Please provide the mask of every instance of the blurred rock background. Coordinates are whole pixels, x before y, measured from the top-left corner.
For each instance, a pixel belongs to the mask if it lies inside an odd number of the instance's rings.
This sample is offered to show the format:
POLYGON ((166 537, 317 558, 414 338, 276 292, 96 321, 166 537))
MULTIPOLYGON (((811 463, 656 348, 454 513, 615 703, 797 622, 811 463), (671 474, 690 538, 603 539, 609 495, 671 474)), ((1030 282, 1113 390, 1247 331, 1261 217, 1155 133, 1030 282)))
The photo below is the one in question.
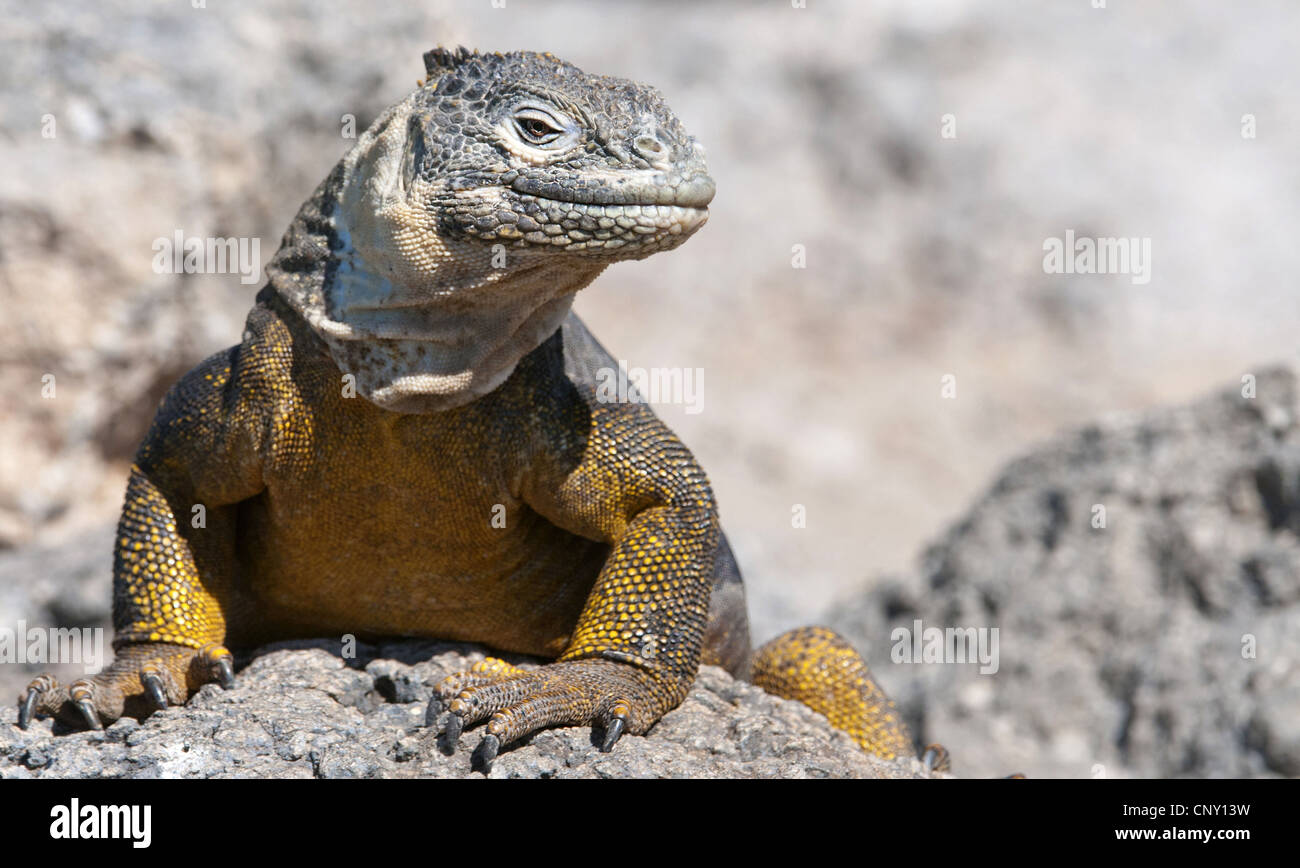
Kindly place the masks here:
MULTIPOLYGON (((906 613, 881 593, 942 597, 918 552, 962 519, 1008 461, 1062 430, 1179 403, 1296 359, 1300 124, 1295 43, 1300 10, 1284 0, 1030 4, 893 0, 730 3, 430 2, 384 6, 328 0, 263 2, 0 4, 0 550, 0 622, 85 624, 107 613, 111 534, 132 452, 164 390, 201 357, 236 341, 256 287, 229 275, 154 274, 152 241, 172 235, 258 237, 265 262, 295 210, 346 149, 345 115, 361 130, 422 76, 421 53, 436 43, 548 50, 588 70, 653 82, 708 150, 719 191, 708 227, 677 253, 613 267, 576 304, 597 336, 629 365, 703 368, 704 412, 659 408, 708 469, 747 581, 757 639, 811 620, 854 616, 850 625, 926 736, 952 742, 954 728, 973 736, 958 773, 1087 774, 1098 761, 1119 774, 1287 773, 1291 736, 1252 717, 1212 725, 1189 718, 1189 732, 1220 732, 1200 749, 1254 756, 1227 765, 1114 749, 1123 727, 1083 719, 1063 749, 1046 717, 1026 729, 1006 685, 1039 660, 1010 661, 989 684, 1006 727, 982 738, 960 715, 932 731, 920 708, 944 709, 916 667, 890 667, 881 631, 906 613), (1127 275, 1045 275, 1042 243, 1071 229, 1081 236, 1148 236, 1154 250, 1151 282, 1136 286, 1127 275), (943 375, 956 377, 957 398, 941 398, 943 375), (806 268, 791 268, 794 244, 806 250, 806 268), (806 508, 806 528, 791 527, 795 504, 806 508), (42 397, 44 375, 55 375, 55 397, 42 397), (950 113, 957 137, 939 134, 950 113), (1241 136, 1248 113, 1258 136, 1241 136)), ((1124 632, 1125 667, 1158 656, 1160 635, 1124 632)), ((1140 560, 1084 560, 1109 584, 1138 574, 1140 560)), ((1297 661, 1273 647, 1269 672, 1294 694, 1297 661)), ((1196 444, 1213 441, 1213 421, 1179 441, 1191 457, 1178 473, 1197 473, 1196 444)), ((977 584, 1005 552, 992 552, 957 575, 977 584)), ((1296 621, 1286 592, 1250 604, 1296 621)), ((0 697, 30 676, 0 666, 0 697)), ((1141 595, 1142 619, 1159 616, 1162 595, 1141 595)), ((1271 569, 1294 579, 1296 559, 1278 554, 1271 569)), ((1249 701, 1248 688, 1228 677, 1220 693, 1249 701)), ((1101 642, 1102 627, 1084 625, 1067 635, 1101 642)), ((1264 523, 1269 538, 1286 539, 1295 526, 1264 523)), ((1039 651, 1069 660, 1075 641, 1039 651)), ((966 703, 964 711, 990 722, 990 706, 966 703)), ((1149 457, 1130 461, 1142 489, 1149 457)), ((1223 562, 1243 565, 1254 555, 1233 550, 1223 562)), ((1040 581, 1038 602, 1063 592, 1040 581)), ((954 609, 968 620, 1007 615, 954 609)), ((1089 514, 1068 509, 1081 534, 1089 514)), ((1049 461, 1031 484, 1051 483, 1049 461)))

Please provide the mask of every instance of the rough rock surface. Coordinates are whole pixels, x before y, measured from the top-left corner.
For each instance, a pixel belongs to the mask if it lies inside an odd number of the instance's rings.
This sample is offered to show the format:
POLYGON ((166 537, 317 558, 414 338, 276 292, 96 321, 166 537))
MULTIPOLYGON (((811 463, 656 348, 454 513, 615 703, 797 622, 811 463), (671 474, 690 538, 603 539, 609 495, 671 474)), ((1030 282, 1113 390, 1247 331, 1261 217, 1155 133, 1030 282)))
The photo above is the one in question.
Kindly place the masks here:
POLYGON ((943 742, 952 752, 956 774, 980 776, 1022 771, 1032 776, 1300 776, 1300 386, 1293 370, 1258 372, 1255 398, 1245 398, 1240 384, 1192 405, 1108 421, 1056 439, 1008 466, 979 503, 923 556, 918 572, 891 578, 837 610, 829 620, 862 646, 925 740, 943 742), (996 675, 980 676, 975 665, 890 665, 890 632, 919 618, 928 627, 999 627, 1001 664, 996 675), (1105 528, 1092 526, 1096 505, 1105 506, 1105 528))
MULTIPOLYGON (((423 726, 426 704, 438 680, 484 656, 463 646, 413 641, 358 646, 356 659, 345 661, 327 649, 339 643, 316 641, 275 644, 263 650, 239 674, 235 690, 206 685, 186 706, 157 713, 142 723, 125 718, 100 733, 66 733, 48 720, 35 721, 27 732, 17 729, 12 704, 0 709, 0 778, 316 777, 331 778, 480 777, 469 757, 481 734, 473 729, 462 736, 460 751, 450 757, 441 752, 435 732, 423 726)), ((690 777, 801 778, 905 778, 926 776, 917 760, 888 763, 863 754, 851 740, 801 704, 772 697, 714 667, 705 667, 684 704, 664 717, 646 737, 625 737, 606 755, 593 745, 590 728, 545 730, 497 758, 488 776, 518 778, 690 777)))

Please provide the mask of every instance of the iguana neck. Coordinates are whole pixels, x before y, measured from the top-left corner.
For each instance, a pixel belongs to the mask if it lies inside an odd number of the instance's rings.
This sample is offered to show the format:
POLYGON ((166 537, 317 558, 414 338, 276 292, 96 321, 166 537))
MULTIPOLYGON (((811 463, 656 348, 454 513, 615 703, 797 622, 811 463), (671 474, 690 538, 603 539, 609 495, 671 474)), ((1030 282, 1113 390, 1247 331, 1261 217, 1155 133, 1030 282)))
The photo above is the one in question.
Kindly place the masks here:
POLYGON ((447 238, 439 229, 436 211, 410 205, 404 176, 405 126, 400 104, 390 111, 389 123, 375 123, 300 212, 267 271, 273 287, 325 342, 342 373, 354 375, 357 392, 382 408, 401 413, 437 412, 464 405, 492 391, 509 377, 518 362, 559 328, 572 304, 574 294, 594 280, 608 263, 447 238))

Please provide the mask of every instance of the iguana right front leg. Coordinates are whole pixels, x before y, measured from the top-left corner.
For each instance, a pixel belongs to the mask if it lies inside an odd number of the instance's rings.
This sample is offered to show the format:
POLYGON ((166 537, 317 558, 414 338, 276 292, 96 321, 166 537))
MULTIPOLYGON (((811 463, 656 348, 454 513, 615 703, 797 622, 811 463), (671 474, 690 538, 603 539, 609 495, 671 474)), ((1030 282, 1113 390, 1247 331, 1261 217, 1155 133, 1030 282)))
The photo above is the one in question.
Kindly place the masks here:
POLYGON ((229 412, 227 386, 236 357, 235 350, 213 356, 184 378, 167 396, 133 466, 115 544, 114 573, 115 660, 104 672, 63 686, 46 673, 32 681, 20 699, 18 722, 24 729, 35 715, 51 714, 70 724, 98 729, 126 714, 141 717, 153 709, 182 703, 205 682, 214 681, 233 686, 232 654, 224 647, 226 632, 225 610, 232 582, 236 503, 260 489, 260 473, 246 412, 229 412))

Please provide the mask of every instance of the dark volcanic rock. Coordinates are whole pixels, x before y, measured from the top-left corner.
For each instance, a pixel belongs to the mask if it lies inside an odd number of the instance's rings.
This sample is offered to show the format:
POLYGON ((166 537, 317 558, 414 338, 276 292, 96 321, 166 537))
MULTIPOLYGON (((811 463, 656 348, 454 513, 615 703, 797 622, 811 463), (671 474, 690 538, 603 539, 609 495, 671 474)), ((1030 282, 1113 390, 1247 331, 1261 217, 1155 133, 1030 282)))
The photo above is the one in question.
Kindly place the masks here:
POLYGON ((1239 385, 1192 405, 1105 422, 1057 439, 1007 467, 982 500, 925 555, 916 574, 892 578, 836 611, 829 620, 865 648, 876 670, 890 670, 890 631, 920 618, 927 627, 997 627, 1000 631, 1000 670, 982 677, 974 665, 909 665, 885 674, 921 733, 950 747, 958 775, 986 775, 1022 771, 1034 776, 1244 776, 1300 774, 1300 406, 1296 375, 1287 369, 1259 373, 1255 398, 1245 398, 1239 385), (1105 508, 1105 527, 1093 527, 1098 506, 1105 508))
MULTIPOLYGON (((125 718, 101 733, 65 733, 48 720, 35 721, 27 732, 17 729, 14 706, 0 707, 0 777, 118 778, 199 777, 477 777, 469 757, 481 734, 473 729, 462 736, 460 751, 449 758, 439 750, 435 733, 423 726, 427 700, 440 679, 484 656, 463 646, 410 641, 358 648, 358 659, 344 662, 324 641, 283 643, 269 647, 240 672, 235 690, 206 686, 184 707, 157 713, 142 723, 125 718)), ((684 704, 664 717, 646 737, 624 736, 610 754, 599 753, 587 728, 547 729, 497 758, 489 776, 524 778, 616 777, 893 778, 925 776, 918 761, 888 763, 868 756, 823 718, 798 703, 774 698, 714 667, 705 667, 684 704)))

